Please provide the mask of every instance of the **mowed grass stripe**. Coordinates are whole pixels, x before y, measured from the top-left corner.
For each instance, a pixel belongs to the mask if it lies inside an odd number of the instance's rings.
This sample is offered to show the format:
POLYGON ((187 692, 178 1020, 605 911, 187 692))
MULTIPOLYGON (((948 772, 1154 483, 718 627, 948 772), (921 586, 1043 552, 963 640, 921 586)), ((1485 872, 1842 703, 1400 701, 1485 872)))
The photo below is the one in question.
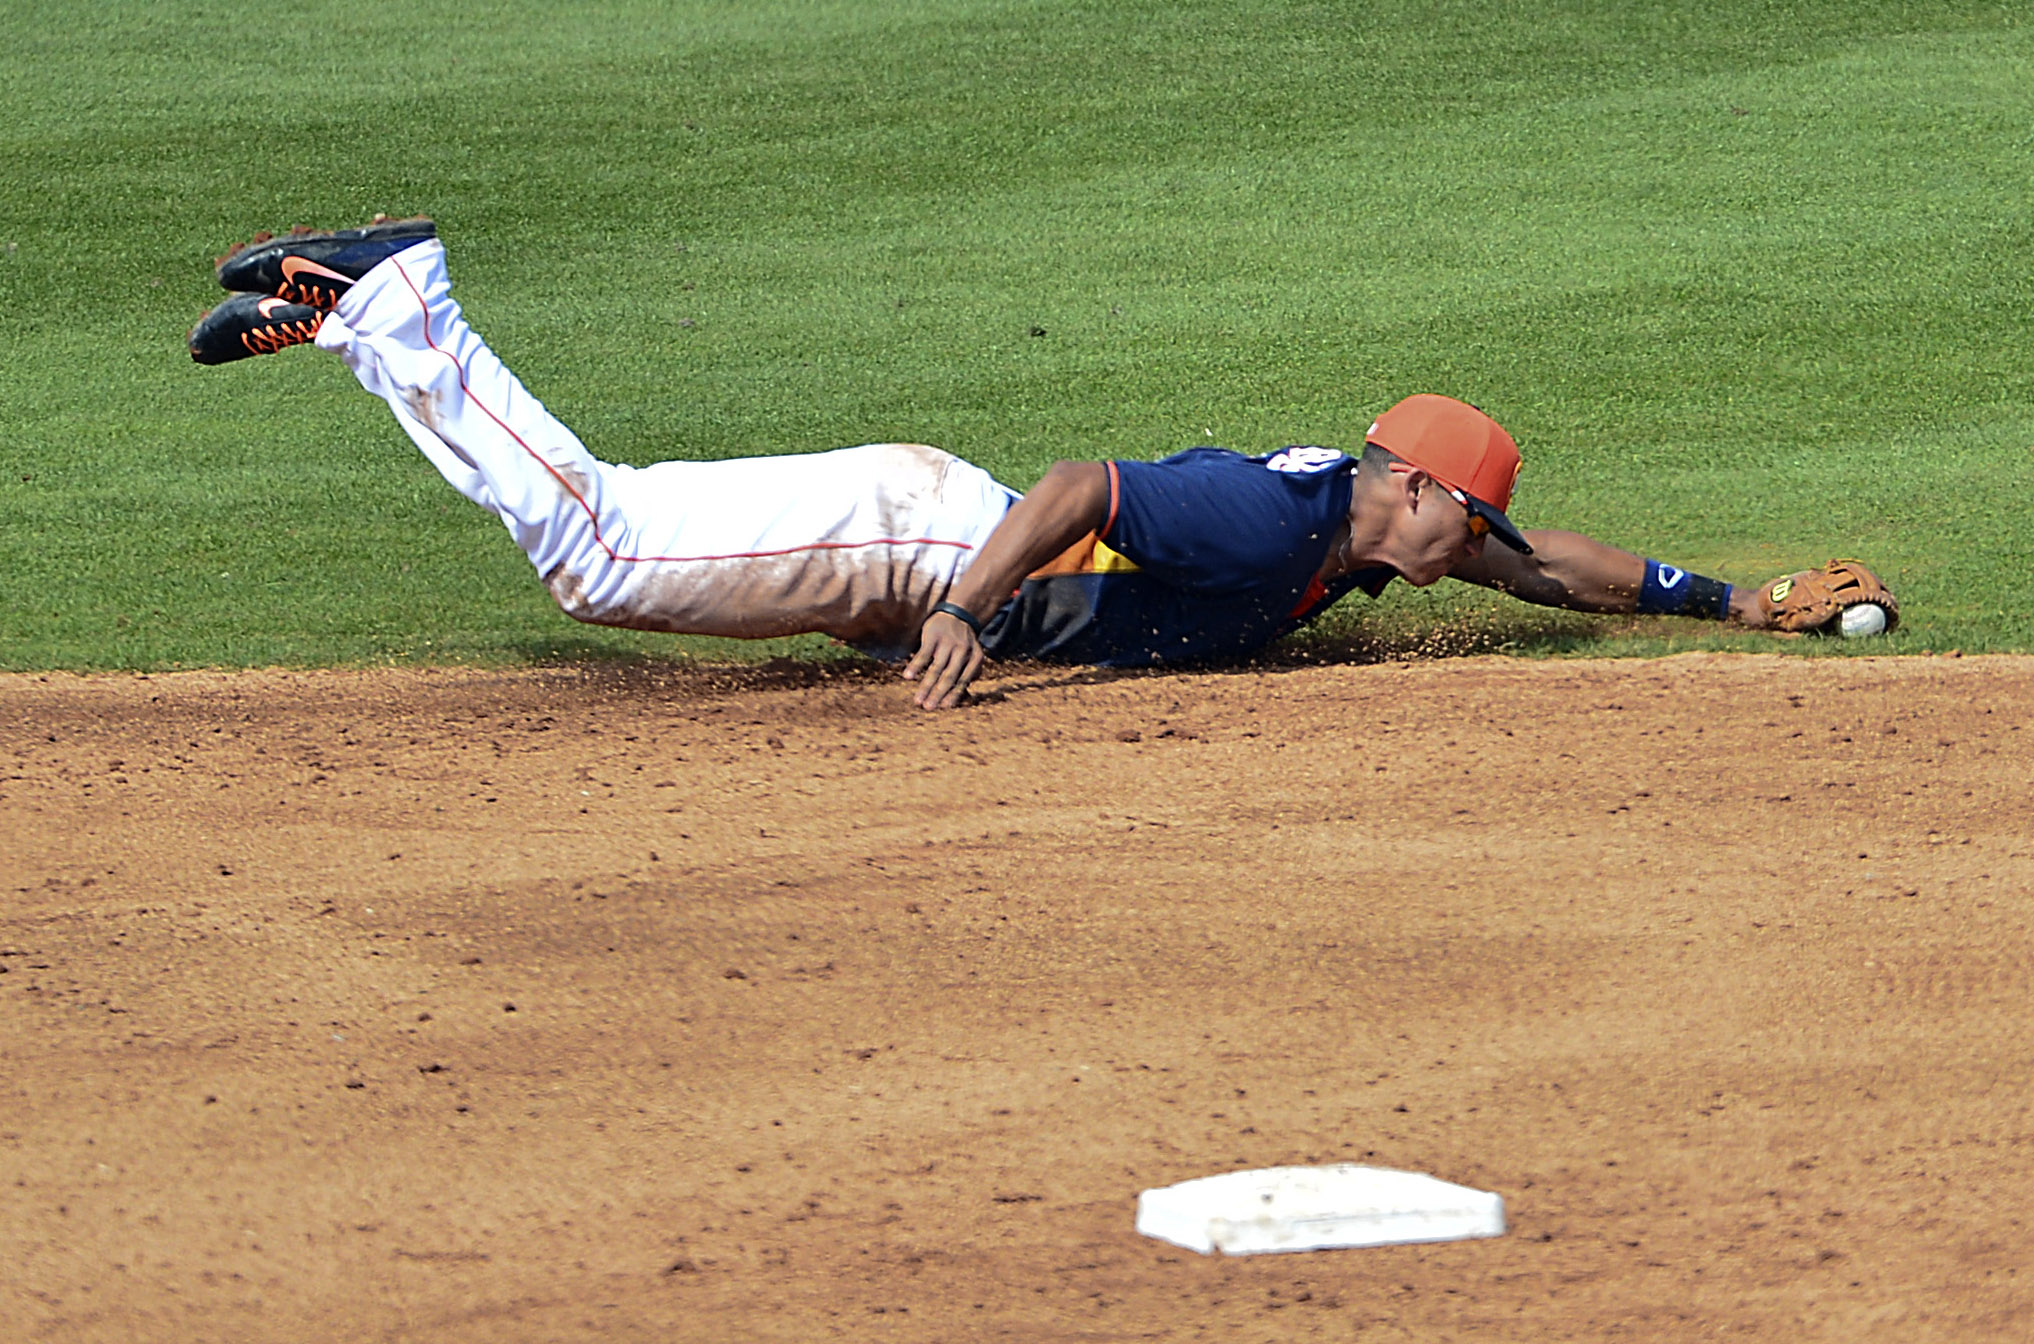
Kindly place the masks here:
MULTIPOLYGON (((497 524, 452 495, 336 364, 302 352, 214 371, 187 365, 180 332, 216 295, 203 259, 252 227, 427 207, 444 222, 467 309, 509 363, 601 453, 638 463, 914 437, 951 446, 1022 486, 1057 456, 1151 456, 1207 439, 1253 449, 1301 439, 1352 444, 1378 408, 1415 387, 1463 394, 1499 413, 1528 446, 1521 519, 1581 529, 1744 580, 1855 548, 1899 580, 1911 611, 1892 647, 2026 648, 2027 618, 1984 599, 2029 550, 2021 517, 2034 419, 2016 338, 2027 303, 2027 37, 2000 6, 1556 6, 1517 16, 1476 7, 1233 5, 598 6, 573 17, 422 4, 391 14, 312 5, 256 59, 200 7, 116 7, 61 33, 0 6, 13 120, 0 133, 16 251, 0 258, 0 327, 11 365, 0 398, 18 469, 0 483, 0 545, 24 595, 0 614, 0 665, 30 668, 735 650, 575 627, 551 610, 497 524)), ((1490 645, 1637 653, 1732 637, 1532 614, 1481 593, 1439 591, 1344 606, 1329 635, 1446 621, 1490 645)))

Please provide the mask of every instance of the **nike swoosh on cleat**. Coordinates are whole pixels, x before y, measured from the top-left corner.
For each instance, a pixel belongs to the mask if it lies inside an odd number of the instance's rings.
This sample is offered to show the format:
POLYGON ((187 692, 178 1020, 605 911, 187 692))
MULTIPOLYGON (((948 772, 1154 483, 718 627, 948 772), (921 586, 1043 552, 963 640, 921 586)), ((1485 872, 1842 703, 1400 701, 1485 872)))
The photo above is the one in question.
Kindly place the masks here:
POLYGON ((300 274, 308 274, 313 276, 335 280, 347 285, 354 283, 353 279, 341 273, 306 259, 292 256, 283 258, 280 264, 281 273, 286 281, 295 281, 300 274))
POLYGON ((274 319, 275 313, 271 305, 282 306, 288 306, 288 301, 278 297, 268 297, 260 300, 256 306, 257 310, 263 318, 274 319))

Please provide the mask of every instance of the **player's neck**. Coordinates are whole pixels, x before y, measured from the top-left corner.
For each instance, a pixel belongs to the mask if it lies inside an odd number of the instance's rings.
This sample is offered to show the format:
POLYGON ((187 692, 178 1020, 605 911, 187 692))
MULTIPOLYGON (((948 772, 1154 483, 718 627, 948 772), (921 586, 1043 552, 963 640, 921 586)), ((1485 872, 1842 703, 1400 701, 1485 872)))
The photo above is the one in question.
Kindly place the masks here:
POLYGON ((1392 565, 1390 541, 1390 498, 1385 492, 1367 488, 1359 474, 1348 515, 1332 542, 1318 575, 1324 583, 1357 570, 1392 565))

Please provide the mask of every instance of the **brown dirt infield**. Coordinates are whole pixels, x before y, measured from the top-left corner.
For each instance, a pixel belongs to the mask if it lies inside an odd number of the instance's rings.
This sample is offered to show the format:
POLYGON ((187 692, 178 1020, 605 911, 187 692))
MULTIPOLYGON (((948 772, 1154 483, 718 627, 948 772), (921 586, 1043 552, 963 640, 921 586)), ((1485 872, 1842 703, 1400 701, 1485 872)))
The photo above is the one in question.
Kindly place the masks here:
POLYGON ((1700 655, 1652 663, 1463 660, 1168 676, 1007 675, 963 713, 920 715, 885 675, 848 669, 444 671, 0 678, 0 1064, 0 1337, 27 1340, 1109 1340, 2024 1339, 2034 1335, 2031 969, 2034 965, 2034 659, 1811 659, 1700 655), (1199 1258, 1134 1233, 1138 1190, 1240 1166, 1342 1161, 1410 1168, 1502 1192, 1513 1230, 1498 1241, 1238 1259, 1199 1258))

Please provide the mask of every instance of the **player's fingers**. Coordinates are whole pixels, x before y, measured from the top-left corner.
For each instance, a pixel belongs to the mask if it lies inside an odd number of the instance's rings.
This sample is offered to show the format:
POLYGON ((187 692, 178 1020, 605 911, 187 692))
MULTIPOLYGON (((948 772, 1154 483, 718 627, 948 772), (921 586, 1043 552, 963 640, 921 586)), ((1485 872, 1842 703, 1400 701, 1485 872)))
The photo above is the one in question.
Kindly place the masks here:
POLYGON ((921 626, 919 646, 907 663, 901 675, 903 680, 914 681, 925 675, 940 660, 942 651, 949 647, 952 639, 951 627, 956 623, 950 619, 938 619, 938 613, 921 626))
POLYGON ((957 683, 965 664, 959 650, 949 649, 944 651, 936 674, 921 691, 920 707, 930 709, 949 708, 957 697, 957 683))
POLYGON ((928 665, 921 674, 919 685, 912 695, 913 704, 922 709, 928 707, 928 699, 937 682, 937 672, 936 665, 928 665))
POLYGON ((965 689, 966 679, 967 651, 964 647, 950 649, 941 672, 940 682, 931 698, 931 706, 937 708, 950 708, 958 703, 965 689))
POLYGON ((966 655, 953 670, 950 688, 938 701, 936 707, 946 709, 955 707, 962 701, 968 689, 984 662, 985 656, 978 643, 970 641, 966 655))
POLYGON ((950 640, 943 638, 917 698, 921 708, 949 708, 958 703, 979 661, 979 646, 970 635, 950 640))
POLYGON ((920 685, 913 699, 920 708, 932 708, 943 693, 948 679, 947 665, 952 655, 947 645, 935 636, 928 636, 915 663, 921 664, 918 678, 920 685))
POLYGON ((963 699, 984 664, 985 655, 979 644, 971 642, 965 664, 942 708, 953 708, 963 699))

